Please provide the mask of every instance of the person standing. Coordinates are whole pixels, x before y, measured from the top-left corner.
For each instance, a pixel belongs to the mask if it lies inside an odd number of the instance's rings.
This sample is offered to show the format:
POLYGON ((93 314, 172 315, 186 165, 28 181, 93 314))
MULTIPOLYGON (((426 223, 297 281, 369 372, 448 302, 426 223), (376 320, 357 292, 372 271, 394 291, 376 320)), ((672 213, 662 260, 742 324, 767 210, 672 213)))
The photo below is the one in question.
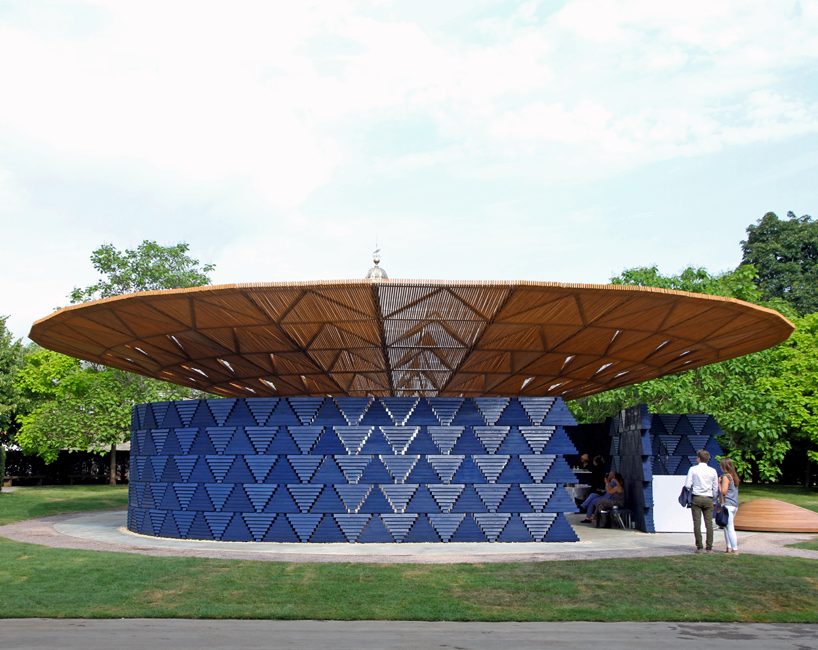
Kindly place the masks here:
POLYGON ((734 526, 735 516, 738 509, 738 486, 740 481, 735 469, 733 461, 728 458, 722 458, 719 463, 723 473, 719 480, 719 497, 722 504, 729 512, 728 524, 724 529, 726 552, 729 553, 738 554, 738 550, 737 537, 734 526))
POLYGON ((712 553, 714 524, 713 520, 714 502, 718 495, 718 476, 716 470, 708 465, 710 458, 710 453, 703 449, 697 452, 697 464, 689 469, 684 485, 692 490, 692 501, 691 510, 693 521, 696 552, 700 553, 704 550, 712 553), (701 519, 702 515, 705 521, 706 535, 705 545, 703 548, 701 530, 701 519))

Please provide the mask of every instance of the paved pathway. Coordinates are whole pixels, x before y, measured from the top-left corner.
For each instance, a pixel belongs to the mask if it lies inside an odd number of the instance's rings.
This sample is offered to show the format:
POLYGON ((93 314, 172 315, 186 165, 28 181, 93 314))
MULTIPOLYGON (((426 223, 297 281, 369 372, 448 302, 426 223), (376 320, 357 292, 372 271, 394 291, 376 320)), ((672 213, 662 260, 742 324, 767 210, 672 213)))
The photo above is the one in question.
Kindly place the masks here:
MULTIPOLYGON (((572 543, 464 543, 434 544, 310 544, 200 541, 159 538, 134 534, 125 529, 126 515, 124 510, 62 515, 0 526, 0 535, 14 540, 56 547, 136 553, 157 556, 178 556, 298 562, 364 562, 387 563, 411 562, 426 563, 541 561, 646 557, 689 554, 692 550, 692 535, 688 533, 647 534, 636 531, 613 529, 597 529, 576 522, 582 515, 569 515, 581 541, 572 543)), ((739 532, 741 553, 780 555, 818 559, 818 551, 788 548, 787 544, 815 537, 809 534, 778 534, 739 532)), ((723 535, 716 535, 716 551, 723 551, 723 535)))
POLYGON ((665 623, 485 623, 352 621, 234 621, 131 619, 109 620, 70 620, 12 619, 1 622, 0 645, 4 650, 64 649, 89 650, 141 650, 146 647, 199 650, 203 648, 292 649, 372 650, 441 648, 467 650, 493 650, 499 647, 529 650, 551 647, 563 650, 661 648, 665 650, 769 650, 818 650, 818 625, 805 625, 665 623))

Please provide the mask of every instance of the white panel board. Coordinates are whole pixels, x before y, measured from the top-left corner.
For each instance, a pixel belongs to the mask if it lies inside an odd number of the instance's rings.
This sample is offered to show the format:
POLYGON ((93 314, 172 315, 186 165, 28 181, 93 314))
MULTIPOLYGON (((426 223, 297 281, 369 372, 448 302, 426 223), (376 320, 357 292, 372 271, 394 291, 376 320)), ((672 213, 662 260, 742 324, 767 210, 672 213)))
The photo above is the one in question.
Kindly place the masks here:
POLYGON ((654 526, 656 532, 693 532, 692 518, 690 509, 682 507, 678 502, 678 497, 685 480, 685 475, 654 475, 652 480, 654 504, 653 508, 654 526))

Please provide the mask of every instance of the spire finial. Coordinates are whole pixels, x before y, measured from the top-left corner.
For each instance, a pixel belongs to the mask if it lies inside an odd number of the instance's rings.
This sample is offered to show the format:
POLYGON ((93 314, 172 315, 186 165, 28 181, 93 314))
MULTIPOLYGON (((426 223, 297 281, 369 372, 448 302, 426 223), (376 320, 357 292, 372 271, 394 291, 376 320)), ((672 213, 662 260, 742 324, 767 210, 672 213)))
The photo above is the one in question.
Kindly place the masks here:
POLYGON ((389 278, 386 273, 379 265, 381 258, 381 251, 376 242, 376 247, 373 253, 373 259, 374 265, 368 272, 365 279, 374 280, 385 280, 389 278))

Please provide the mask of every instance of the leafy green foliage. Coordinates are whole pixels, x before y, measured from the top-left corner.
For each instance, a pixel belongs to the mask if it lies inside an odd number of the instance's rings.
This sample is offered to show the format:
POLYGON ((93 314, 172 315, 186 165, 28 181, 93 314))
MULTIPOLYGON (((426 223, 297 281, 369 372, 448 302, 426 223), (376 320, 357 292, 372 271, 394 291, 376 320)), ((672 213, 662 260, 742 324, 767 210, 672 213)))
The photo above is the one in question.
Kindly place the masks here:
POLYGON ((110 244, 104 244, 92 253, 91 260, 94 266, 104 277, 99 282, 83 289, 75 288, 70 295, 71 302, 74 303, 119 295, 131 292, 200 286, 210 283, 209 273, 216 267, 212 263, 199 267, 199 261, 188 256, 189 244, 179 243, 173 246, 162 246, 153 241, 144 240, 135 250, 127 249, 122 253, 110 244))
POLYGON ((652 287, 729 297, 757 303, 761 301, 762 294, 755 282, 756 271, 751 265, 741 265, 736 270, 712 276, 706 269, 699 267, 688 267, 676 276, 661 276, 657 266, 626 269, 618 276, 611 279, 612 284, 652 287))
POLYGON ((761 381, 767 393, 775 397, 777 408, 793 438, 799 438, 807 443, 807 454, 812 462, 818 462, 818 313, 813 313, 795 320, 796 330, 790 339, 776 348, 774 352, 774 362, 778 372, 772 372, 761 381))
POLYGON ((791 444, 786 436, 787 428, 785 418, 778 408, 776 397, 765 383, 770 374, 774 372, 772 351, 768 350, 700 368, 676 375, 671 375, 574 401, 568 404, 579 422, 600 422, 624 408, 639 403, 647 403, 653 413, 709 413, 715 417, 725 434, 721 442, 736 463, 738 471, 747 477, 754 468, 762 480, 775 481, 780 474, 780 465, 791 444))
POLYGON ((25 452, 38 455, 48 462, 54 462, 62 449, 104 451, 128 438, 130 432, 131 408, 136 403, 189 397, 188 389, 117 370, 83 363, 70 357, 43 349, 38 349, 27 357, 26 363, 18 374, 19 391, 30 399, 32 406, 30 412, 20 417, 21 425, 15 439, 25 452))
MULTIPOLYGON (((131 409, 136 403, 192 397, 196 394, 189 389, 125 372, 82 362, 63 355, 33 347, 12 382, 15 392, 27 406, 25 413, 16 419, 21 426, 14 439, 25 452, 39 455, 47 462, 53 462, 62 448, 102 452, 127 439, 130 432, 131 409)), ((199 265, 199 261, 188 256, 188 245, 161 246, 155 242, 145 240, 135 249, 121 252, 109 243, 96 249, 90 257, 94 267, 104 276, 98 283, 71 292, 71 302, 78 302, 108 297, 130 292, 196 286, 210 283, 208 275, 215 267, 211 264, 199 265)))
MULTIPOLYGON (((25 452, 39 455, 47 462, 53 462, 62 449, 105 451, 128 438, 132 405, 143 402, 190 398, 200 394, 189 389, 122 371, 86 363, 34 346, 11 382, 16 393, 26 404, 25 414, 17 418, 21 426, 14 439, 25 452)), ((74 288, 70 297, 73 303, 131 292, 199 286, 211 282, 208 275, 215 267, 211 264, 202 265, 188 255, 189 246, 185 242, 166 247, 146 239, 135 249, 121 252, 110 244, 101 245, 91 256, 92 265, 104 276, 98 283, 82 289, 74 288)))
POLYGON ((12 435, 18 426, 16 416, 21 407, 21 401, 15 383, 15 376, 23 361, 25 350, 20 340, 14 340, 6 325, 7 317, 0 317, 0 445, 12 435))
MULTIPOLYGON (((770 380, 775 376, 782 378, 801 372, 794 361, 803 349, 802 345, 789 359, 777 348, 610 391, 568 403, 579 422, 599 422, 623 409, 638 403, 647 403, 654 413, 709 413, 715 417, 725 434, 721 442, 735 462, 740 473, 747 477, 754 470, 763 481, 774 481, 781 475, 780 467, 785 455, 791 449, 791 429, 804 413, 795 406, 798 401, 794 394, 790 410, 783 408, 779 385, 770 380)), ((700 268, 689 268, 675 276, 661 276, 656 267, 628 269, 611 281, 616 284, 630 284, 705 293, 760 302, 761 294, 755 282, 753 266, 743 265, 734 271, 713 275, 700 268)), ((799 382, 793 391, 806 390, 806 385, 799 382)))
POLYGON ((783 221, 773 212, 765 214, 755 225, 750 225, 747 230, 747 240, 741 242, 743 251, 743 263, 755 265, 758 273, 757 283, 765 299, 779 298, 789 303, 802 315, 818 312, 818 223, 808 215, 797 217, 791 211, 783 221))

